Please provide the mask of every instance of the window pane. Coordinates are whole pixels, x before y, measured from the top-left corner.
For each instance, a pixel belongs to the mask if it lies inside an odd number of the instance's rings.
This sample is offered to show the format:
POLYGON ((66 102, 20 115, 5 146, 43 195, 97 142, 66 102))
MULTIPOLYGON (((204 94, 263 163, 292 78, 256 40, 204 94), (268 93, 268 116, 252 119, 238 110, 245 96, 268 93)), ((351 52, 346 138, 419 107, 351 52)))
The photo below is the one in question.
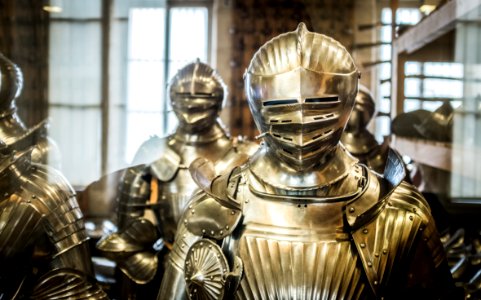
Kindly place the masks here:
POLYGON ((125 161, 130 162, 140 145, 152 135, 161 135, 163 131, 162 113, 165 101, 164 97, 166 86, 164 75, 165 71, 165 8, 134 8, 130 10, 128 52, 127 85, 126 118, 125 161))
POLYGON ((75 18, 79 19, 94 18, 101 18, 101 6, 102 0, 87 0, 89 1, 81 0, 50 0, 50 6, 54 6, 59 8, 62 10, 56 13, 52 16, 64 18, 75 18))
POLYGON ((52 21, 50 28, 50 42, 49 61, 50 65, 49 74, 49 98, 51 103, 75 104, 84 105, 99 105, 101 96, 101 50, 101 31, 100 22, 78 23, 57 22, 52 21))
POLYGON ((62 171, 68 180, 74 185, 86 185, 95 180, 100 176, 100 146, 101 142, 100 133, 101 124, 100 117, 100 111, 97 109, 76 110, 68 108, 55 108, 50 108, 51 124, 50 133, 57 143, 61 151, 62 167, 62 171))
POLYGON ((204 7, 181 7, 170 9, 170 31, 169 35, 170 39, 169 48, 169 69, 168 78, 170 78, 181 68, 186 64, 193 61, 197 58, 204 62, 207 62, 208 54, 208 10, 204 7))

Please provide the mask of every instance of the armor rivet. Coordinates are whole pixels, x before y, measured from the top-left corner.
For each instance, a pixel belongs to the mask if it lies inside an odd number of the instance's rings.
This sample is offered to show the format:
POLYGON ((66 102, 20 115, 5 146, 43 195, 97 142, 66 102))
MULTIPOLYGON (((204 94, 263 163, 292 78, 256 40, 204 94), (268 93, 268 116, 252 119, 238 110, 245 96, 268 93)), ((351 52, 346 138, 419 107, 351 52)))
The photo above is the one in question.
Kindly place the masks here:
POLYGON ((374 253, 375 257, 379 257, 379 253, 375 253, 375 255, 374 253))
POLYGON ((391 206, 392 206, 392 202, 388 202, 388 205, 391 206))
POLYGON ((222 229, 219 233, 221 236, 223 233, 222 229))
POLYGON ((349 210, 350 213, 352 213, 356 210, 355 209, 354 207, 350 207, 349 210))
POLYGON ((378 281, 374 281, 374 285, 378 285, 378 281))
POLYGON ((4 193, 4 197, 7 197, 8 195, 8 193, 4 193))
POLYGON ((425 228, 421 227, 420 226, 419 231, 423 231, 423 229, 425 228))
POLYGON ((231 211, 231 215, 234 215, 235 213, 235 211, 231 211))
POLYGON ((36 195, 33 195, 31 196, 33 200, 34 199, 36 198, 36 195))
POLYGON ((194 208, 191 212, 192 215, 195 214, 195 210, 194 208))
POLYGON ((203 242, 200 242, 200 246, 203 246, 203 242))
POLYGON ((413 212, 416 213, 417 209, 416 211, 416 208, 413 208, 413 212))
POLYGON ((224 269, 222 270, 225 272, 228 270, 224 269))
POLYGON ((212 281, 214 278, 214 276, 211 275, 210 278, 212 281))
POLYGON ((191 205, 189 205, 189 209, 192 209, 193 206, 191 205))
POLYGON ((247 199, 246 198, 245 203, 248 203, 250 201, 247 199))
POLYGON ((184 221, 184 224, 187 224, 188 222, 186 218, 184 221))
POLYGON ((383 251, 384 256, 385 255, 387 254, 387 250, 385 248, 383 251))
POLYGON ((186 238, 186 234, 183 234, 183 237, 186 238))
POLYGON ((361 243, 360 246, 361 248, 365 248, 366 246, 366 244, 365 243, 361 243))
POLYGON ((214 235, 215 234, 214 231, 211 231, 211 235, 214 235))
POLYGON ((217 256, 217 258, 220 258, 221 257, 219 253, 217 256))
POLYGON ((409 218, 412 222, 413 219, 413 216, 411 216, 413 215, 409 216, 409 218))
POLYGON ((229 228, 229 226, 227 225, 225 227, 227 231, 229 228))
POLYGON ((181 248, 184 248, 185 245, 181 245, 181 248))
POLYGON ((367 234, 368 232, 367 228, 366 230, 365 228, 363 231, 364 234, 367 234))
POLYGON ((206 232, 206 230, 204 229, 202 229, 202 233, 205 234, 206 232))
POLYGON ((197 291, 197 289, 194 289, 194 293, 198 292, 197 291))
POLYGON ((368 267, 372 267, 372 262, 369 262, 367 263, 368 267))
POLYGON ((213 246, 209 245, 209 249, 212 249, 212 247, 213 246))

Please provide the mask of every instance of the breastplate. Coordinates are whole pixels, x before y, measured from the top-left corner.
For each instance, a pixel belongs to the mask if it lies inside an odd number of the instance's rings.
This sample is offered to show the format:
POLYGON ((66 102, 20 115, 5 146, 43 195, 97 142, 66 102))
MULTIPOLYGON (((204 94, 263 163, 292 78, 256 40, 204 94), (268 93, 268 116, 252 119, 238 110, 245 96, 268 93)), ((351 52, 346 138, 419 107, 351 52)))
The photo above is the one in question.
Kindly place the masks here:
POLYGON ((244 205, 244 220, 237 236, 226 239, 224 246, 230 250, 228 251, 242 258, 244 275, 236 294, 236 299, 367 299, 370 294, 369 285, 363 271, 355 248, 350 241, 349 234, 344 231, 342 208, 344 202, 306 204, 295 197, 288 199, 266 199, 253 194, 247 185, 241 185, 239 192, 243 193, 244 205))

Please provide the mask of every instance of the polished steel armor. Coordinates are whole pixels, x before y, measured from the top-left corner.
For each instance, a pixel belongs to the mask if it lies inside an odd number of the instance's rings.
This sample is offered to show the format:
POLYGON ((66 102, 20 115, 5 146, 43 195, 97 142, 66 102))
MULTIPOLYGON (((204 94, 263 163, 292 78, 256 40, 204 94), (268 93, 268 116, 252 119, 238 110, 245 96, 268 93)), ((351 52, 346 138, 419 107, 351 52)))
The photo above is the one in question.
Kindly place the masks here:
POLYGON ((12 62, 0 53, 0 139, 17 150, 24 150, 33 145, 31 157, 33 162, 47 164, 56 168, 60 168, 60 153, 56 144, 52 139, 47 136, 47 121, 45 120, 36 125, 31 128, 27 128, 17 113, 17 109, 15 101, 20 94, 23 86, 23 76, 21 70, 12 62))
POLYGON ((118 201, 118 221, 119 231, 99 241, 98 247, 106 256, 116 261, 121 270, 132 280, 139 284, 144 284, 152 280, 157 272, 158 265, 156 252, 164 245, 168 248, 174 240, 178 221, 192 194, 197 187, 190 174, 188 167, 196 158, 204 157, 215 163, 215 175, 221 174, 224 170, 243 163, 258 148, 256 144, 239 139, 230 139, 218 121, 219 112, 226 97, 226 87, 214 69, 198 61, 182 68, 171 81, 168 89, 173 108, 179 120, 179 125, 175 133, 165 138, 153 137, 141 146, 134 159, 135 166, 125 171, 118 201), (145 237, 133 238, 133 232, 140 235, 148 231, 155 231, 155 227, 148 229, 147 219, 156 224, 159 235, 149 235, 147 243, 145 237), (160 237, 162 242, 156 243, 156 249, 152 249, 152 244, 160 237))
POLYGON ((192 175, 203 191, 196 193, 181 219, 158 299, 396 299, 445 297, 452 284, 445 262, 443 250, 426 202, 414 187, 402 181, 404 171, 399 155, 390 151, 384 175, 375 174, 351 156, 339 142, 357 92, 358 72, 348 52, 336 41, 323 35, 311 32, 301 23, 296 31, 280 35, 261 47, 252 60, 245 77, 246 91, 254 118, 265 141, 247 163, 215 178, 208 162, 198 160, 193 164, 192 175))
POLYGON ((32 150, 14 151, 0 140, 0 299, 107 299, 106 295, 89 276, 93 275, 84 223, 73 189, 59 172, 48 166, 31 162, 32 150))
POLYGON ((357 94, 354 107, 342 136, 341 141, 348 151, 358 159, 360 163, 363 163, 373 170, 381 174, 383 173, 387 158, 388 153, 390 149, 387 142, 381 145, 377 142, 373 134, 371 134, 367 128, 375 113, 375 103, 373 97, 368 89, 364 85, 360 85, 358 94, 357 94))

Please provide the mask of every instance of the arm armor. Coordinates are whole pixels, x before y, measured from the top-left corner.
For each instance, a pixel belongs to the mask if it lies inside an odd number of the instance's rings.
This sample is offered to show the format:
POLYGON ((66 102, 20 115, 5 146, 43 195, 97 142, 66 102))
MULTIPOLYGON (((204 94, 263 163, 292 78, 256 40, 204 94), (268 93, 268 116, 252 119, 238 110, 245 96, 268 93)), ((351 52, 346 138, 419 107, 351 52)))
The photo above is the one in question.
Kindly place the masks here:
POLYGON ((431 296, 424 299, 430 299, 434 296, 443 299, 457 299, 452 298, 454 287, 452 279, 447 267, 443 248, 427 203, 419 192, 412 186, 405 182, 401 182, 403 172, 397 172, 402 166, 399 159, 394 156, 390 156, 391 161, 387 166, 383 177, 379 177, 369 172, 367 177, 369 188, 362 196, 346 206, 346 218, 352 229, 352 236, 371 287, 377 298, 383 298, 397 297, 402 293, 404 297, 419 296, 421 292, 431 296))
MULTIPOLYGON (((205 253, 209 254, 212 248, 208 248, 210 241, 219 242, 224 238, 232 233, 241 220, 242 214, 242 208, 236 199, 237 185, 240 179, 240 171, 237 167, 231 173, 216 178, 209 189, 197 192, 193 197, 180 222, 173 249, 170 255, 160 290, 157 299, 186 299, 186 281, 191 282, 197 280, 192 277, 186 278, 185 266, 190 256, 189 251, 193 246, 202 248, 207 247, 205 253)), ((215 290, 219 291, 225 288, 230 290, 235 289, 227 285, 235 285, 241 275, 241 262, 235 257, 232 261, 226 260, 228 267, 223 271, 224 284, 215 290)), ((222 257, 225 253, 219 253, 222 257)), ((222 251, 215 249, 211 251, 222 251)))

